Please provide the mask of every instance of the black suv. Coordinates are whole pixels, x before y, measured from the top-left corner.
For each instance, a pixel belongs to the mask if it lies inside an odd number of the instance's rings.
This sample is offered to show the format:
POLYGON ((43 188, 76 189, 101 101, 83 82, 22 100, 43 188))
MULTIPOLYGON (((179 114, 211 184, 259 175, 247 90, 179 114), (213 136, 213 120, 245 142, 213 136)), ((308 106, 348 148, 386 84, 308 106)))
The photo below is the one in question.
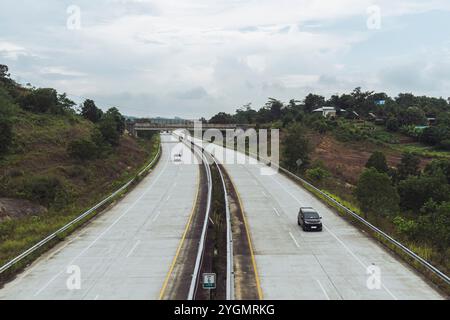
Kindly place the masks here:
POLYGON ((322 231, 322 223, 321 221, 322 217, 320 217, 318 213, 313 208, 309 207, 302 207, 299 212, 298 215, 298 225, 300 225, 304 231, 322 231))

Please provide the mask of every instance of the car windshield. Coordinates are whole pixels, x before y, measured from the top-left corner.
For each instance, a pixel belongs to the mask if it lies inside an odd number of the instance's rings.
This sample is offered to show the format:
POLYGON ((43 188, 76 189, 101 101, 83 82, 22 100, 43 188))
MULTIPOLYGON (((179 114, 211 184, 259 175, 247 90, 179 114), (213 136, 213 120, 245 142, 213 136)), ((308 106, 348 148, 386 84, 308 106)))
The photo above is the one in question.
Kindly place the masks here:
POLYGON ((318 213, 314 212, 304 212, 304 218, 307 219, 319 219, 319 217, 318 213))

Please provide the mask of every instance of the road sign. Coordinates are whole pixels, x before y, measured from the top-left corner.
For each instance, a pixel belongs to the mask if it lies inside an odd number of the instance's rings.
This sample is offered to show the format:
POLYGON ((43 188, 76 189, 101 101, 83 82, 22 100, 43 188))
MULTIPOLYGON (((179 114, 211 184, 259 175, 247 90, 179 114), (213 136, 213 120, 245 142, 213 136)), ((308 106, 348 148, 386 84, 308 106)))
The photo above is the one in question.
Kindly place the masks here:
POLYGON ((208 290, 212 289, 216 289, 216 274, 214 273, 204 273, 203 276, 203 289, 208 289, 208 290))

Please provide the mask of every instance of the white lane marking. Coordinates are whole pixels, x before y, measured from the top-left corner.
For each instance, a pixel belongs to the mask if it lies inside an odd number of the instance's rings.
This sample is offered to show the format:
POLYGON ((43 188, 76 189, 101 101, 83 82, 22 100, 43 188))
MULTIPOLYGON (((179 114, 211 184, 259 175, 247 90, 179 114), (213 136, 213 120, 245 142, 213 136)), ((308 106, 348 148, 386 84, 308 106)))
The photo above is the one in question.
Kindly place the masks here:
POLYGON ((98 300, 99 296, 98 294, 97 294, 94 299, 94 300, 98 300))
POLYGON ((291 232, 289 232, 289 234, 292 239, 297 247, 300 248, 300 247, 297 241, 291 232))
POLYGON ((278 217, 280 217, 280 213, 278 211, 274 206, 273 209, 278 217))
POLYGON ((260 192, 264 195, 263 196, 267 198, 267 194, 263 191, 260 192))
MULTIPOLYGON (((166 163, 161 171, 155 178, 150 185, 131 205, 125 212, 121 215, 105 230, 96 238, 93 241, 89 246, 84 249, 69 262, 68 266, 72 265, 78 258, 86 252, 113 227, 142 199, 158 180, 167 167, 170 160, 168 157, 166 163)), ((33 295, 35 296, 39 295, 43 291, 60 275, 65 272, 65 268, 54 276, 42 287, 33 295)))
POLYGON ((172 196, 170 195, 168 195, 166 199, 166 201, 169 201, 170 197, 172 196))
POLYGON ((127 258, 131 256, 131 255, 137 247, 141 242, 141 240, 138 240, 129 252, 126 257, 127 257, 127 258))
POLYGON ((153 221, 156 221, 159 216, 161 213, 160 209, 155 216, 154 215, 153 221))
POLYGON ((330 300, 330 298, 325 289, 321 283, 317 278, 316 280, 324 294, 327 300, 330 300))
MULTIPOLYGON (((347 252, 349 252, 351 256, 355 258, 360 265, 366 270, 368 266, 367 266, 362 262, 360 258, 356 256, 356 255, 343 241, 328 228, 324 225, 324 228, 345 248, 347 252)), ((300 204, 302 203, 297 199, 297 197, 290 192, 285 186, 278 181, 272 176, 269 176, 278 184, 293 198, 300 204)), ((382 283, 382 286, 385 290, 394 300, 398 300, 396 296, 382 283)))

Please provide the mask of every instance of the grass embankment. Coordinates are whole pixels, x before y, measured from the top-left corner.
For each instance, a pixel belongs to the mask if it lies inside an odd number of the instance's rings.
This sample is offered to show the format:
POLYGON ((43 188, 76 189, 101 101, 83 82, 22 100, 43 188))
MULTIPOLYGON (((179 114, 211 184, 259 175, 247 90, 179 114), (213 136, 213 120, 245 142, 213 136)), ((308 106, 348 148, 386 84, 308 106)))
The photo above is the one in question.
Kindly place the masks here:
MULTIPOLYGON (((155 135, 150 139, 135 139, 128 136, 121 137, 119 145, 98 159, 82 162, 72 159, 67 152, 67 147, 71 141, 82 138, 88 138, 94 130, 94 125, 78 116, 62 115, 35 114, 20 110, 14 116, 14 144, 12 150, 0 160, 0 198, 30 199, 29 189, 43 181, 51 181, 56 183, 54 201, 45 205, 46 209, 44 213, 37 215, 10 216, 0 221, 0 265, 2 265, 69 222, 119 188, 130 180, 154 158, 159 148, 159 136, 155 135)), ((89 218, 97 214, 94 212, 89 218)), ((67 233, 59 237, 64 237, 67 233)))

